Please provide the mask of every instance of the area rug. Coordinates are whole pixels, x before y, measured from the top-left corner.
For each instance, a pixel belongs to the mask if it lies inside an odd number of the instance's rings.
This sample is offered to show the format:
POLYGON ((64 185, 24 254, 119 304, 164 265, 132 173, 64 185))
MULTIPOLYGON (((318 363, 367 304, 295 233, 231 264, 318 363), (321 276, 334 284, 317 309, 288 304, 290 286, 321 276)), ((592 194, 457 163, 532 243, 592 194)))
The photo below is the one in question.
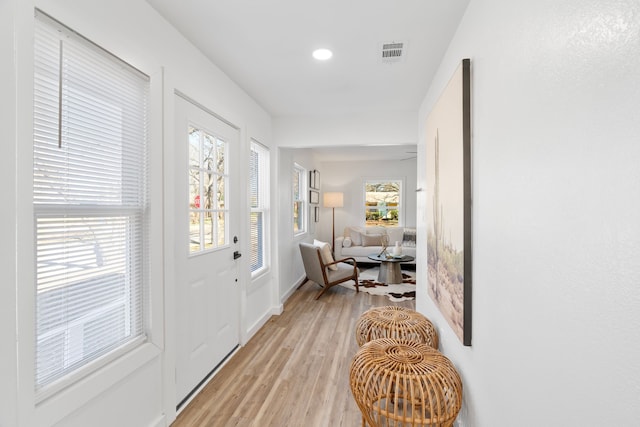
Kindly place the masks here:
MULTIPOLYGON (((402 271, 403 283, 397 284, 384 284, 377 281, 379 267, 364 268, 360 267, 359 284, 360 291, 375 295, 386 295, 390 301, 396 302, 415 299, 415 271, 402 271)), ((340 283, 341 286, 351 289, 355 291, 354 281, 340 283)))

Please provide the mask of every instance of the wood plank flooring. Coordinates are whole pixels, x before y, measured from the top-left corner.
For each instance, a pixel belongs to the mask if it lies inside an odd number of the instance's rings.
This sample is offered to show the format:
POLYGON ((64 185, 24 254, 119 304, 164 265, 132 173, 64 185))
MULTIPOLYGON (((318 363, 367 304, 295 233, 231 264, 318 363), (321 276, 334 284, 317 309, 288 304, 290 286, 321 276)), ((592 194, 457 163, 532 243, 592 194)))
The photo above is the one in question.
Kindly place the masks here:
POLYGON ((349 383, 349 365, 358 348, 354 333, 356 321, 363 312, 374 306, 397 305, 414 308, 416 301, 390 302, 386 296, 373 296, 363 292, 357 293, 339 286, 332 287, 318 300, 313 300, 321 288, 309 281, 288 299, 280 316, 273 316, 245 346, 241 348, 179 415, 172 427, 212 427, 227 426, 258 427, 275 426, 282 427, 361 426, 361 416, 351 394, 349 383))

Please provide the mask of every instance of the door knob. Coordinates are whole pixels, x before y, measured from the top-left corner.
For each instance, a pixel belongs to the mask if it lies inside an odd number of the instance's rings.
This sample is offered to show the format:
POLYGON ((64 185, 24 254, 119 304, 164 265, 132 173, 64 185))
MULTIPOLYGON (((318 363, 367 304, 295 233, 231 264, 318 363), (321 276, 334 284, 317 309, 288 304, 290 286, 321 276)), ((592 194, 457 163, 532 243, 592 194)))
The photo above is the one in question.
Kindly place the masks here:
POLYGON ((238 251, 234 251, 233 255, 233 259, 235 260, 241 257, 242 256, 240 252, 238 251))

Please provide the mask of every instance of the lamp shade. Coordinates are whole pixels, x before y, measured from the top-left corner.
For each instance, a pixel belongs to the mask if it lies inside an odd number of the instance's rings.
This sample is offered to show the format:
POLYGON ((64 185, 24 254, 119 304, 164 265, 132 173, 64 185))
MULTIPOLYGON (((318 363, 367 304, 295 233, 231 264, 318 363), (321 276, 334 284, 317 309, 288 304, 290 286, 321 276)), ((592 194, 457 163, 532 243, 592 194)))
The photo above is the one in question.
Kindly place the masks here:
POLYGON ((323 201, 324 207, 334 208, 339 207, 343 207, 343 192, 326 192, 323 196, 323 201))

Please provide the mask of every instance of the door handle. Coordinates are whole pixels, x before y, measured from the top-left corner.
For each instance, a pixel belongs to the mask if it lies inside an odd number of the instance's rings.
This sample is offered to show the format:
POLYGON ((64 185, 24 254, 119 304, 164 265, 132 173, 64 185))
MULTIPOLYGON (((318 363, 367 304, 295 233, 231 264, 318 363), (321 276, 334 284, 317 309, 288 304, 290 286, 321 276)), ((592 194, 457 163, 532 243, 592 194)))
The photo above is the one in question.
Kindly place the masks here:
POLYGON ((233 259, 235 260, 241 257, 242 256, 240 252, 238 251, 234 251, 233 255, 233 259))

